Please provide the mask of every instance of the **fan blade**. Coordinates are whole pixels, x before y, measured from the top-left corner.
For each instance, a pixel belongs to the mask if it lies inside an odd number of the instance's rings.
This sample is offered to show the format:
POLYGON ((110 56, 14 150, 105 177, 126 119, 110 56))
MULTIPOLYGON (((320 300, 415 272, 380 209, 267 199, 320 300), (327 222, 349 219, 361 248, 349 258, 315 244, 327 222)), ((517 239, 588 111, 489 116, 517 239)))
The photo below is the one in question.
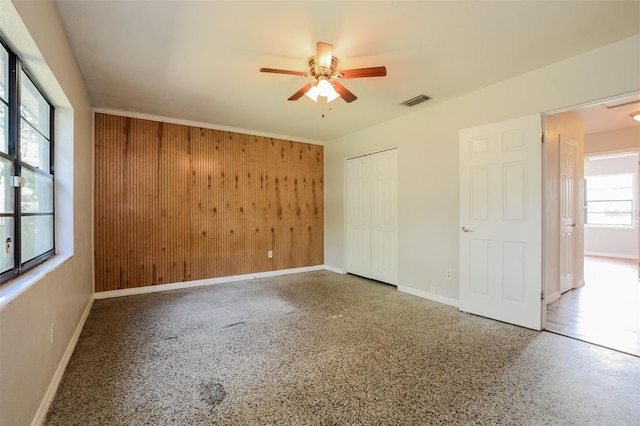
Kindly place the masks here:
POLYGON ((377 67, 373 67, 357 69, 345 70, 341 71, 342 75, 342 78, 356 78, 373 77, 377 77, 386 76, 386 67, 382 66, 377 67))
POLYGON ((268 68, 260 68, 260 72, 284 74, 293 75, 306 77, 310 75, 306 72, 295 71, 289 70, 284 70, 268 68))
POLYGON ((355 95, 339 83, 334 81, 333 83, 332 83, 336 91, 342 98, 345 102, 349 103, 354 101, 358 98, 355 95))
POLYGON ((288 99, 289 101, 293 101, 297 100, 305 94, 311 87, 313 83, 309 83, 303 87, 289 98, 288 99))
POLYGON ((325 68, 330 69, 331 65, 332 59, 333 46, 329 44, 321 42, 317 42, 317 57, 318 65, 325 68))

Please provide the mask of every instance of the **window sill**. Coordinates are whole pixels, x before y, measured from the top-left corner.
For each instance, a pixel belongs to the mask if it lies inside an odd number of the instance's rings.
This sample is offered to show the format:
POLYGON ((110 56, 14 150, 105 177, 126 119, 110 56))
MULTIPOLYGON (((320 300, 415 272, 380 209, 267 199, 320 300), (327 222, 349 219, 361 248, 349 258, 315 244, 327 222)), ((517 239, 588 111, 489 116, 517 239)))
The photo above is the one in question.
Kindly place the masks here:
POLYGON ((63 264, 73 256, 69 254, 65 254, 61 255, 55 255, 50 259, 26 273, 4 284, 0 288, 0 310, 17 298, 21 294, 31 287, 36 283, 63 264))
POLYGON ((584 227, 585 229, 589 228, 590 229, 610 229, 615 230, 629 230, 631 231, 636 230, 636 226, 632 226, 610 225, 593 225, 585 224, 584 227))

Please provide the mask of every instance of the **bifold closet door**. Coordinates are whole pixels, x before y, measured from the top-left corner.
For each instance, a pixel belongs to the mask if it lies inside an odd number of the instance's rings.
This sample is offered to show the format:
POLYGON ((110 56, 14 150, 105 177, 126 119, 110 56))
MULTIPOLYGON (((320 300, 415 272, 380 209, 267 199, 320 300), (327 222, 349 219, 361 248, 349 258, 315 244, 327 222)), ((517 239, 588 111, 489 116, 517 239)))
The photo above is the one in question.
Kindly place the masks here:
POLYGON ((397 254, 398 250, 397 233, 397 149, 371 154, 371 210, 372 214, 371 223, 371 277, 377 280, 392 284, 397 285, 397 254))
POLYGON ((347 272, 397 285, 397 149, 387 151, 347 160, 347 272))
POLYGON ((371 277, 371 183, 371 160, 370 155, 351 159, 347 161, 347 272, 366 277, 371 277))

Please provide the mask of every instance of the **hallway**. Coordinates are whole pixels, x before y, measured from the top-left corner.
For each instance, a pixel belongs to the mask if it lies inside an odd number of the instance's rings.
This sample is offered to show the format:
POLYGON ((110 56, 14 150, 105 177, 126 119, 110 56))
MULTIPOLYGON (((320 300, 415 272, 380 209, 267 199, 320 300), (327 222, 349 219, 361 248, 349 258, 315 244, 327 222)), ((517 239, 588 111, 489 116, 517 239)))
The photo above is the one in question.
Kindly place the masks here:
POLYGON ((585 286, 563 294, 560 299, 547 307, 547 325, 546 330, 638 356, 640 356, 640 283, 638 279, 638 266, 636 260, 585 256, 585 286))

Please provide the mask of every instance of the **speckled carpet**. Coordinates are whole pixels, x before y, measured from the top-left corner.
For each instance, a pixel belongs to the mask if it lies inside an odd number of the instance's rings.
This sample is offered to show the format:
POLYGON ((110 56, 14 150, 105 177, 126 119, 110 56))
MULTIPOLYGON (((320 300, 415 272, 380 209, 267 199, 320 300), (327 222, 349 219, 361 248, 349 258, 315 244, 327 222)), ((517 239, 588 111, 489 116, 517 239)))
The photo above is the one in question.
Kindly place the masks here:
POLYGON ((401 293, 393 287, 355 277, 323 271, 96 301, 45 421, 53 425, 142 424, 299 425, 407 425, 430 424, 589 425, 640 425, 640 358, 549 333, 540 333, 460 312, 455 308, 401 293))

